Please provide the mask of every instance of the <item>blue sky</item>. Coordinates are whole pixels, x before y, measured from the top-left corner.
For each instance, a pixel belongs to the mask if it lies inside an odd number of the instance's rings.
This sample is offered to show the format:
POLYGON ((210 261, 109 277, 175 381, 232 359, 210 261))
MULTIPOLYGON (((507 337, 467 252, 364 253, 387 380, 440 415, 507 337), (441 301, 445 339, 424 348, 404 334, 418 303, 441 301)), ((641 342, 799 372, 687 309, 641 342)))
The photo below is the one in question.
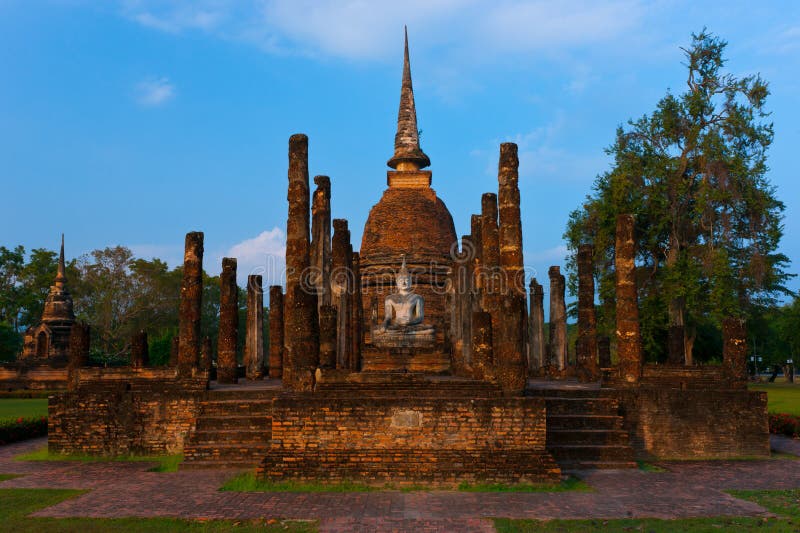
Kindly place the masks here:
POLYGON ((703 25, 728 41, 729 71, 737 75, 759 73, 770 82, 775 141, 770 153, 770 178, 787 207, 783 252, 800 262, 800 194, 796 153, 800 143, 800 2, 779 2, 593 2, 413 0, 402 2, 337 1, 233 2, 214 0, 186 3, 158 1, 87 2, 76 0, 45 2, 0 0, 0 245, 56 248, 61 231, 67 234, 67 256, 76 256, 96 248, 121 244, 146 257, 158 256, 178 264, 186 231, 205 231, 206 269, 217 273, 222 255, 239 256, 241 273, 264 265, 267 254, 281 256, 286 215, 287 140, 293 132, 309 134, 311 174, 328 174, 332 180, 334 218, 348 218, 356 249, 369 210, 385 189, 386 161, 392 154, 401 73, 403 24, 409 25, 412 67, 422 145, 432 162, 433 186, 452 211, 459 235, 469 232, 469 215, 479 210, 481 192, 495 190, 499 142, 519 142, 525 263, 545 278, 548 265, 562 263, 565 251, 562 236, 569 212, 579 206, 597 174, 609 167, 605 152, 619 123, 652 111, 667 89, 682 92, 686 77, 680 50, 703 25))

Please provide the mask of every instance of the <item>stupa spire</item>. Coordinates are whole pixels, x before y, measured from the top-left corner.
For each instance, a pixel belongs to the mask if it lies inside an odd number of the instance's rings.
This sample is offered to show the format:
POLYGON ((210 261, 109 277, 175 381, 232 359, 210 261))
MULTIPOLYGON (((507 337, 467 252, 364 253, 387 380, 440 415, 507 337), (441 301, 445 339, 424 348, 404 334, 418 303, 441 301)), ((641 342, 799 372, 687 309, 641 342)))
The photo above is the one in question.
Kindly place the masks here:
POLYGON ((407 27, 405 27, 405 36, 404 61, 397 130, 395 138, 395 149, 393 157, 387 163, 389 167, 402 171, 407 170, 418 170, 430 165, 430 160, 420 147, 415 105, 410 69, 407 27))
POLYGON ((57 275, 55 280, 56 284, 62 284, 62 285, 66 282, 65 267, 64 241, 64 235, 62 232, 61 240, 61 244, 59 257, 58 264, 57 275))

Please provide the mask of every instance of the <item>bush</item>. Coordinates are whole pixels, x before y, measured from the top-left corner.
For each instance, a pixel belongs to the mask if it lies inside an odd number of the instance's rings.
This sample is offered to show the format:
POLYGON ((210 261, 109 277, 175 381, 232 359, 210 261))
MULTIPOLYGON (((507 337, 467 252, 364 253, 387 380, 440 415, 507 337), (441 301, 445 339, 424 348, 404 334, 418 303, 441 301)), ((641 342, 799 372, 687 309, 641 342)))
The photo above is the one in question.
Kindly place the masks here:
POLYGON ((2 445, 47 435, 47 417, 41 417, 37 418, 21 418, 6 420, 0 420, 0 445, 2 445))
POLYGON ((770 433, 774 434, 785 435, 796 439, 800 437, 800 417, 782 413, 769 413, 769 425, 770 433))

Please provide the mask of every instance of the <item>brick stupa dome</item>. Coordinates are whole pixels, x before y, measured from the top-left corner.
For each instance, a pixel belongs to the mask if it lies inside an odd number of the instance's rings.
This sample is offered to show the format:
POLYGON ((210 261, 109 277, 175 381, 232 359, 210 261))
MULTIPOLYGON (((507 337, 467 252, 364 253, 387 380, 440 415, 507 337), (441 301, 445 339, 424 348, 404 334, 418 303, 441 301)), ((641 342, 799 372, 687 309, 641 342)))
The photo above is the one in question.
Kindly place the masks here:
POLYGON ((391 187, 384 192, 381 199, 371 210, 364 229, 360 252, 362 261, 369 263, 376 262, 398 262, 404 253, 409 263, 425 264, 431 261, 449 262, 451 248, 456 241, 456 233, 452 217, 444 203, 431 188, 409 188, 391 187))

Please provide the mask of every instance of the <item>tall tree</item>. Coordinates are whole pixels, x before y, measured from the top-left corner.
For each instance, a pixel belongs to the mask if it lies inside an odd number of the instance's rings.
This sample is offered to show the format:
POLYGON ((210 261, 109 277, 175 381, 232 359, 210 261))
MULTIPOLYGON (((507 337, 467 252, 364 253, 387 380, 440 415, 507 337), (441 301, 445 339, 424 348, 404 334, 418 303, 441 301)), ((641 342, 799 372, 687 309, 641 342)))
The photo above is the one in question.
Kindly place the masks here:
POLYGON ((758 76, 737 77, 723 71, 726 42, 704 30, 692 36, 691 47, 684 49, 687 71, 686 90, 677 96, 668 92, 653 112, 618 128, 614 144, 606 151, 615 158, 612 169, 596 178, 593 193, 580 209, 571 213, 565 236, 571 251, 574 277, 574 253, 582 242, 595 243, 599 293, 602 301, 600 324, 610 331, 613 320, 613 224, 618 213, 636 214, 642 331, 646 352, 653 358, 663 357, 668 326, 683 326, 686 360, 690 363, 697 332, 731 315, 746 315, 763 306, 772 304, 780 293, 790 293, 785 287, 787 258, 776 251, 782 234, 781 222, 783 207, 767 177, 767 150, 773 140, 773 129, 764 106, 769 92, 767 83, 758 76))

